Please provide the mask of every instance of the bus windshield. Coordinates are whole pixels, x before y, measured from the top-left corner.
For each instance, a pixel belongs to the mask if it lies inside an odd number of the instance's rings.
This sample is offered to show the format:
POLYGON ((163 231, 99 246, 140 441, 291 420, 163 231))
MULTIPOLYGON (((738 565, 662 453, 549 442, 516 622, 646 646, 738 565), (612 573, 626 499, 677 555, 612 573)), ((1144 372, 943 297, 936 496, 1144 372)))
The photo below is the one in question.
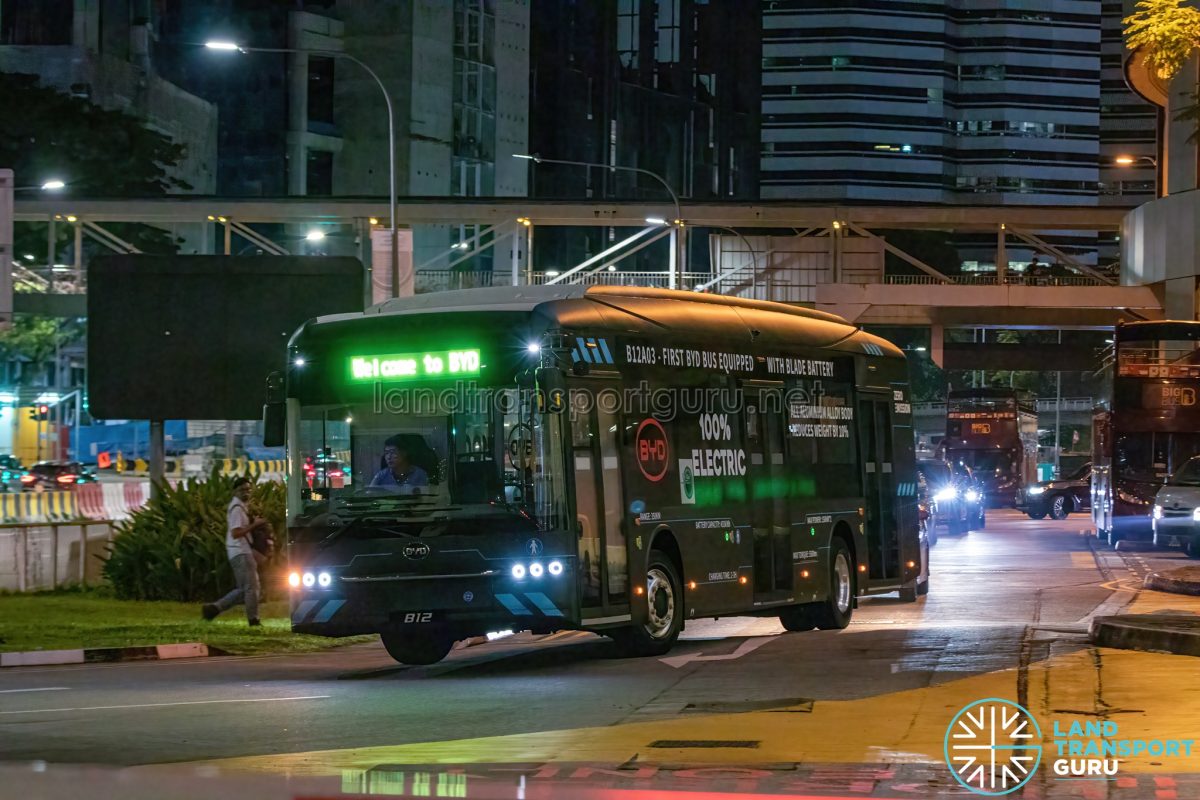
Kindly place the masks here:
MULTIPOLYGON (((564 525, 565 484, 560 415, 535 413, 531 390, 479 389, 427 396, 412 408, 397 413, 378 410, 371 404, 301 406, 298 443, 305 460, 302 506, 294 524, 312 526, 319 520, 357 521, 366 525, 449 520, 478 520, 489 517, 520 518, 531 528, 546 530, 564 525)), ((421 525, 422 535, 433 535, 437 526, 421 525)))
POLYGON ((953 450, 948 455, 951 461, 971 467, 977 474, 988 475, 999 475, 1009 472, 1015 471, 1016 468, 1012 453, 1006 450, 953 450))

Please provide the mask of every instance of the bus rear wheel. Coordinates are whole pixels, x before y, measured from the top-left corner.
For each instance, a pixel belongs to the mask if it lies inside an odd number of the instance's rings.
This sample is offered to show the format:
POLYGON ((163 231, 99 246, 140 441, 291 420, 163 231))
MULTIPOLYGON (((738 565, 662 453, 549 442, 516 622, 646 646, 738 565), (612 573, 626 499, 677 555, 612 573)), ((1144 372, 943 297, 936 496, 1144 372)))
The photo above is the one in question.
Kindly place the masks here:
POLYGON ((665 654, 673 647, 683 627, 684 601, 678 571, 671 559, 662 551, 652 549, 647 570, 647 617, 645 623, 605 632, 625 654, 631 656, 657 656, 665 654))
POLYGON ((824 601, 816 604, 816 627, 823 630, 844 629, 849 624, 853 611, 855 583, 852 560, 846 545, 839 537, 831 541, 830 554, 830 596, 824 601))
POLYGON ((389 632, 380 634, 383 645, 390 656, 399 663, 413 665, 427 665, 439 662, 449 653, 455 641, 444 634, 433 634, 425 636, 417 636, 406 633, 389 632))

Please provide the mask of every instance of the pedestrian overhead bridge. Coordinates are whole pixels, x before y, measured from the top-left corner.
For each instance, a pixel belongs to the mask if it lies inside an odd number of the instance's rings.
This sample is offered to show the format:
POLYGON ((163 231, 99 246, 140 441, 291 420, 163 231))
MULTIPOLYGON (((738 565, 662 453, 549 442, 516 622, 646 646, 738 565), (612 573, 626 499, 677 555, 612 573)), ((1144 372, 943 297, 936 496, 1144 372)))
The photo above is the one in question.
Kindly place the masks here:
MULTIPOLYGON (((580 202, 501 198, 401 198, 397 224, 417 231, 423 226, 461 226, 472 234, 439 252, 406 253, 397 288, 390 286, 386 199, 316 198, 260 199, 176 196, 149 200, 107 200, 61 197, 15 200, 13 220, 73 226, 78 244, 84 237, 118 253, 137 251, 104 227, 111 222, 139 222, 164 228, 189 240, 188 252, 233 254, 252 248, 265 255, 303 251, 302 232, 313 225, 342 232, 326 239, 361 259, 371 273, 372 301, 399 294, 481 286, 537 283, 626 284, 670 287, 801 304, 834 312, 858 324, 1017 328, 1106 328, 1119 320, 1163 318, 1161 300, 1149 286, 1121 286, 1116 276, 1098 269, 1095 254, 1116 237, 1128 209, 1073 206, 826 206, 783 203, 682 203, 677 219, 671 202, 580 202), (998 269, 981 274, 947 275, 896 243, 896 232, 941 231, 998 269), (575 265, 538 262, 534 233, 544 227, 612 228, 611 246, 575 265), (669 239, 663 271, 627 271, 623 260, 663 239, 669 239), (1057 274, 1031 278, 1008 269, 1013 253, 1057 264, 1057 274), (492 270, 472 269, 479 255, 491 252, 492 270)), ((48 293, 80 293, 86 286, 85 247, 75 247, 75 264, 62 281, 50 264, 39 288, 48 293)), ((17 309, 48 312, 46 295, 17 294, 17 309)), ((37 266, 16 263, 16 279, 39 289, 37 266)))

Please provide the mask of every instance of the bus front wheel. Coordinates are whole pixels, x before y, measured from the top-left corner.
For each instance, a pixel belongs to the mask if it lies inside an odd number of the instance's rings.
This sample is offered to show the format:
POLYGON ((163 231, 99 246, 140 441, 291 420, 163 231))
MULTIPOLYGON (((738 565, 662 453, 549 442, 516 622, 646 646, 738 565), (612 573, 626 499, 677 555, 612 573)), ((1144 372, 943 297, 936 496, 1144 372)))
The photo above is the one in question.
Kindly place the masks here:
POLYGON ((416 636, 405 633, 389 632, 380 634, 382 642, 389 655, 397 662, 412 665, 427 665, 439 662, 449 653, 455 640, 443 635, 416 636))
POLYGON ((802 604, 784 608, 780 610, 779 618, 782 625, 788 632, 805 632, 817 628, 818 604, 802 604))
POLYGON ((647 615, 644 623, 606 632, 624 653, 631 656, 657 656, 666 654, 674 645, 683 627, 684 603, 681 581, 676 567, 669 557, 662 551, 652 549, 647 570, 647 615))
POLYGON ((847 546, 842 539, 836 538, 831 541, 830 554, 830 593, 827 599, 817 605, 816 627, 823 630, 843 629, 849 625, 853 610, 855 583, 853 565, 847 546))

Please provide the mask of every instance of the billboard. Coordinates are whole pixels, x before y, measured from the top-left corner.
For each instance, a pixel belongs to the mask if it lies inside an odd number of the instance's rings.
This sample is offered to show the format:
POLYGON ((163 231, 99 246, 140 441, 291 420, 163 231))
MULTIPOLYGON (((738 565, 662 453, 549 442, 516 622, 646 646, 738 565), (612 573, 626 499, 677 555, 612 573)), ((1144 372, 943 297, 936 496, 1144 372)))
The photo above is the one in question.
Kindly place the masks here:
POLYGON ((363 310, 365 270, 356 258, 301 256, 168 256, 122 255, 97 259, 90 265, 88 292, 88 385, 90 413, 100 419, 253 419, 261 417, 266 374, 284 367, 287 341, 299 325, 315 316, 363 310))

